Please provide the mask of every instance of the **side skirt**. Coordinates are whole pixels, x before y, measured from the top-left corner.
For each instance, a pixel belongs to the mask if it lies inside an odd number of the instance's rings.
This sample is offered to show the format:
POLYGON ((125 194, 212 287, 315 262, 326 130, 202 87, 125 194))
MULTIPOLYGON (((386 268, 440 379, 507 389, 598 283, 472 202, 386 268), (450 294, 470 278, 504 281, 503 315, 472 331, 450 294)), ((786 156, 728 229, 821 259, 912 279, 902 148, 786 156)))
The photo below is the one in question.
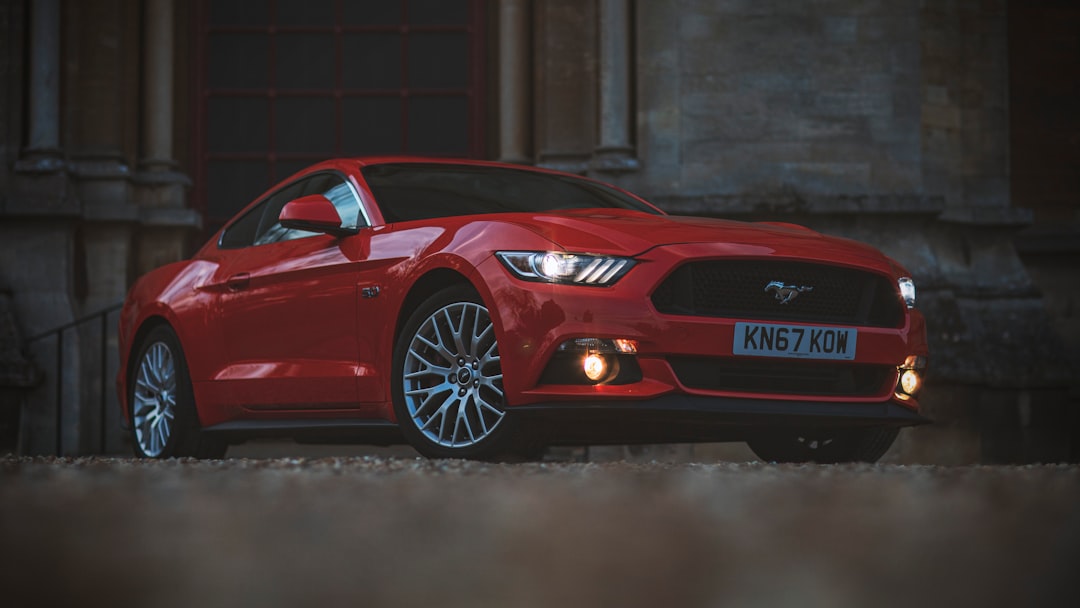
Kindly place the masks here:
POLYGON ((405 440, 396 424, 385 421, 373 420, 337 419, 307 420, 261 420, 231 421, 204 428, 202 432, 221 439, 229 443, 237 443, 256 438, 290 438, 300 443, 358 443, 384 446, 404 444, 405 440))

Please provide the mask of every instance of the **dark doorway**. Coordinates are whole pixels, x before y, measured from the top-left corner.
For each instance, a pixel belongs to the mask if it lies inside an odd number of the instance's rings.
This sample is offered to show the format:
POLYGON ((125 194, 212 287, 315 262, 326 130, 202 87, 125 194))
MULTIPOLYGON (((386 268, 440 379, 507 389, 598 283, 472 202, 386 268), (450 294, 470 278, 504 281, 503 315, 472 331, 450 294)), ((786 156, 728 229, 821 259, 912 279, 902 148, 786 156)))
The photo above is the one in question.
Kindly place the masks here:
POLYGON ((1077 232, 1080 227, 1080 4, 1060 0, 1010 1, 1008 5, 1011 158, 1011 196, 1014 205, 1033 210, 1036 224, 1052 232, 1077 232))

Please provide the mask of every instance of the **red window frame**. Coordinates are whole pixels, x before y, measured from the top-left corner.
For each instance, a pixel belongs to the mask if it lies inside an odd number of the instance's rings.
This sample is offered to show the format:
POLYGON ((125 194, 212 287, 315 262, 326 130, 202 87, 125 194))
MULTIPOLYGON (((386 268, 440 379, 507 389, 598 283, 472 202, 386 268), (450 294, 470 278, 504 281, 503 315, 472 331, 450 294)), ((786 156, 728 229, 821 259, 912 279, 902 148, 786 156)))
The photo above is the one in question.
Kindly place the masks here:
POLYGON ((274 0, 266 0, 269 26, 213 26, 209 24, 208 0, 197 0, 192 16, 195 33, 195 64, 192 72, 193 82, 194 131, 192 139, 192 171, 193 181, 192 206, 202 214, 207 235, 213 233, 230 217, 209 217, 207 175, 210 160, 251 160, 268 162, 269 182, 263 190, 287 177, 278 171, 277 160, 309 160, 313 163, 329 157, 343 155, 343 99, 350 97, 398 97, 402 106, 401 150, 408 155, 408 100, 415 97, 465 96, 468 106, 468 158, 485 158, 486 45, 485 26, 486 3, 482 0, 468 0, 469 20, 465 25, 408 25, 409 0, 401 0, 401 17, 398 25, 344 25, 344 0, 334 0, 335 22, 333 26, 300 26, 278 25, 274 0), (264 97, 270 100, 267 125, 268 143, 266 153, 209 153, 207 138, 207 105, 210 97, 264 97), (334 98, 336 134, 335 149, 313 154, 275 154, 275 99, 281 97, 330 97, 334 98), (409 87, 408 36, 409 32, 465 32, 469 41, 468 85, 464 88, 424 89, 409 87), (270 80, 266 89, 241 89, 211 88, 208 83, 208 40, 211 33, 264 33, 268 35, 268 72, 270 80), (343 35, 351 33, 401 33, 401 87, 392 89, 348 89, 343 87, 343 35), (334 38, 335 85, 334 89, 275 89, 277 63, 276 58, 277 34, 304 33, 332 34, 334 38))

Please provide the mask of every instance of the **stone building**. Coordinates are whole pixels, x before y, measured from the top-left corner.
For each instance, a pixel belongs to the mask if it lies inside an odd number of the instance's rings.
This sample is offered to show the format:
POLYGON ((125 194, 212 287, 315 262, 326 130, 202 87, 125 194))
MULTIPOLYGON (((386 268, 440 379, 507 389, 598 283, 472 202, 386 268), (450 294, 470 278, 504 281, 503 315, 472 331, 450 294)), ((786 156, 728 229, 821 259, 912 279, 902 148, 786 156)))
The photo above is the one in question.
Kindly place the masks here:
POLYGON ((0 387, 1 408, 22 407, 20 449, 31 454, 124 449, 113 400, 115 314, 108 314, 138 274, 188 254, 229 216, 278 179, 327 156, 399 153, 463 156, 542 165, 600 177, 641 193, 671 212, 799 223, 873 243, 914 272, 931 331, 933 372, 925 402, 937 425, 904 433, 896 457, 947 462, 1077 458, 1078 384, 1077 260, 1080 249, 1080 9, 1066 2, 867 0, 379 0, 0 0, 0 284, 19 331, 2 331, 5 352, 19 352, 35 362, 44 380, 31 387, 0 387))

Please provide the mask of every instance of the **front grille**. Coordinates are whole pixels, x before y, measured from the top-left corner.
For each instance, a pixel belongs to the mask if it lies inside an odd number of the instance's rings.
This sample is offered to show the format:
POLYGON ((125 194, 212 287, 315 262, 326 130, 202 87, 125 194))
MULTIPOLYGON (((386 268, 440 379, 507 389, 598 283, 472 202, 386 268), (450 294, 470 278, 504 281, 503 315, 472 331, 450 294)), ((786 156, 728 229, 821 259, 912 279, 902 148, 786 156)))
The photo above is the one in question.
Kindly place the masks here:
POLYGON ((717 391, 846 397, 871 397, 885 392, 887 382, 895 382, 895 368, 890 366, 824 362, 794 361, 757 361, 704 357, 670 357, 668 360, 680 382, 688 388, 717 391))
POLYGON ((687 263, 675 270, 653 293, 652 300, 657 310, 665 314, 828 323, 883 327, 897 327, 902 323, 903 305, 894 283, 884 276, 855 269, 802 262, 767 260, 720 260, 687 263), (782 304, 773 293, 765 290, 774 281, 782 282, 786 286, 813 287, 782 304))

